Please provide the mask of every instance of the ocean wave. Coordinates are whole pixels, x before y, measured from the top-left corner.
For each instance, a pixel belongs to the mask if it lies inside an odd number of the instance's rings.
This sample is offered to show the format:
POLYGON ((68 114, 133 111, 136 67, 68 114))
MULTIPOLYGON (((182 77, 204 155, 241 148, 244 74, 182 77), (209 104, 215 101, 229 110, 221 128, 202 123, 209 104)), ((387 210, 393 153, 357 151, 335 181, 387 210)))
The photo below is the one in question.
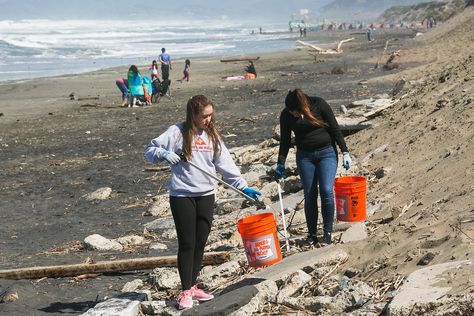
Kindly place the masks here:
POLYGON ((64 21, 42 20, 2 20, 0 24, 0 81, 12 78, 1 74, 16 74, 19 79, 23 70, 9 68, 22 66, 33 74, 35 67, 46 73, 56 74, 70 72, 81 72, 85 69, 96 68, 132 63, 139 61, 156 59, 162 47, 166 47, 174 59, 198 56, 225 55, 263 51, 269 48, 286 48, 291 45, 288 40, 292 35, 285 32, 286 25, 263 25, 266 34, 258 34, 258 28, 253 25, 224 20, 220 21, 177 21, 171 22, 147 21, 112 21, 70 20, 64 21))

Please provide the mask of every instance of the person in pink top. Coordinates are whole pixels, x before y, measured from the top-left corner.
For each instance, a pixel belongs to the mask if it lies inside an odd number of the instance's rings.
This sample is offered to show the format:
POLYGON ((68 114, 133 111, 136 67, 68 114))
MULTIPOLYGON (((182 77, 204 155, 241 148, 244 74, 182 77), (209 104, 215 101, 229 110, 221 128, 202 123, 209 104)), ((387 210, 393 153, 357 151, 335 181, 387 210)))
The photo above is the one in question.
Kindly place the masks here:
POLYGON ((159 78, 158 65, 156 60, 154 60, 153 59, 152 64, 149 69, 150 69, 151 73, 151 76, 150 74, 152 81, 153 81, 159 78))
POLYGON ((185 80, 189 82, 190 78, 190 60, 188 59, 186 59, 185 63, 185 67, 183 71, 183 76, 179 81, 181 82, 185 80))

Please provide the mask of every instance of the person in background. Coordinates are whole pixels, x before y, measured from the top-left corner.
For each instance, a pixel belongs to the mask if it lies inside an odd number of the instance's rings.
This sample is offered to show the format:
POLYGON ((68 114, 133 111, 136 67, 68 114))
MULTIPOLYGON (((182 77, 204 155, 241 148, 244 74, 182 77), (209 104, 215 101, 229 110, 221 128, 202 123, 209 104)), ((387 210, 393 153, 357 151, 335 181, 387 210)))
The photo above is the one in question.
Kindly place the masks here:
POLYGON ((138 96, 142 96, 144 95, 144 91, 142 83, 142 79, 140 73, 135 65, 131 65, 128 72, 128 81, 129 99, 129 103, 130 107, 137 107, 136 103, 137 97, 138 96))
POLYGON ((150 74, 152 81, 159 79, 158 65, 156 60, 154 60, 153 59, 152 64, 149 69, 150 69, 151 73, 151 76, 150 74))
POLYGON ((332 110, 326 101, 319 97, 309 97, 300 88, 288 92, 285 101, 285 106, 280 115, 281 138, 277 163, 275 174, 278 180, 284 178, 285 163, 291 144, 291 132, 293 131, 295 135, 297 167, 304 190, 305 203, 304 207, 308 233, 308 240, 313 243, 318 243, 317 234, 318 210, 317 202, 318 188, 321 196, 321 211, 323 219, 323 242, 331 245, 335 206, 333 190, 338 161, 336 143, 343 154, 343 165, 346 170, 351 167, 351 159, 343 136, 332 110))
POLYGON ((215 197, 214 193, 215 183, 212 178, 182 160, 182 156, 212 174, 217 172, 221 174, 224 181, 256 200, 261 193, 249 187, 232 159, 230 154, 216 128, 215 107, 213 103, 203 95, 195 95, 187 103, 186 121, 171 126, 160 136, 151 140, 145 151, 146 158, 153 163, 158 163, 164 161, 171 165, 171 177, 168 184, 171 211, 174 219, 178 241, 178 269, 181 281, 182 290, 177 299, 179 309, 192 308, 194 299, 204 301, 212 299, 213 295, 206 293, 197 287, 197 278, 201 267, 205 246, 211 229, 215 197), (182 152, 181 156, 176 152, 182 152))
POLYGON ((246 75, 244 76, 248 79, 255 79, 257 76, 256 70, 254 64, 250 59, 249 61, 245 68, 246 75))
POLYGON ((187 59, 185 61, 185 66, 183 72, 183 77, 180 79, 178 80, 181 82, 185 80, 189 82, 190 76, 190 61, 191 60, 187 59))
POLYGON ((166 52, 165 48, 162 48, 161 50, 162 52, 159 56, 159 60, 161 64, 162 78, 163 81, 167 81, 169 78, 169 73, 172 68, 171 65, 171 58, 169 54, 167 53, 166 52))
POLYGON ((372 34, 373 30, 372 27, 368 27, 367 32, 367 36, 368 42, 371 42, 372 40, 372 34))
POLYGON ((119 78, 116 80, 116 84, 122 93, 122 102, 121 106, 124 107, 128 107, 128 100, 129 96, 128 85, 128 80, 123 78, 119 78))

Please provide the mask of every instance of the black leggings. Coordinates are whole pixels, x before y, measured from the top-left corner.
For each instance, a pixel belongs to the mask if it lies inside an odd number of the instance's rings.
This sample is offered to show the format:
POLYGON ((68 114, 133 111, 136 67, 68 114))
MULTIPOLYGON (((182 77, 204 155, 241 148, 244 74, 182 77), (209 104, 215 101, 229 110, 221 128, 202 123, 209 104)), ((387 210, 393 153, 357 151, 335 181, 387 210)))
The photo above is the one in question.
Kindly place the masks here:
POLYGON ((188 290, 195 284, 201 268, 205 245, 209 235, 212 224, 214 204, 215 196, 213 195, 198 197, 176 197, 170 196, 170 205, 176 228, 178 240, 178 254, 177 259, 182 288, 184 290, 188 290))

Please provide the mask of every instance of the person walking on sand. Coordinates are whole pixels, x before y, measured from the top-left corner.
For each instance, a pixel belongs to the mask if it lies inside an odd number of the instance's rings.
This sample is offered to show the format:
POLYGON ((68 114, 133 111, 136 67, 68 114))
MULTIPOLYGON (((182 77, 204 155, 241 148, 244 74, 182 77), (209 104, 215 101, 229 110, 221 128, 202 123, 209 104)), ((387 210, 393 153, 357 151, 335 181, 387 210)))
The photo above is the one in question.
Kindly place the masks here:
POLYGON ((214 180, 198 169, 191 166, 180 158, 183 157, 212 174, 220 173, 224 181, 256 200, 261 193, 249 187, 232 159, 230 154, 216 128, 215 107, 213 103, 203 95, 195 95, 187 103, 186 121, 171 126, 162 134, 150 142, 145 151, 146 158, 153 163, 164 161, 171 165, 171 177, 168 184, 171 211, 174 219, 178 241, 178 269, 181 281, 182 290, 177 299, 178 309, 184 309, 193 307, 193 298, 200 301, 206 301, 212 299, 213 295, 206 293, 197 287, 197 279, 201 266, 205 247, 212 224, 214 204, 214 180), (182 156, 176 154, 182 150, 182 156))
POLYGON ((185 62, 185 66, 183 72, 183 76, 182 78, 177 81, 179 81, 181 82, 185 80, 189 82, 190 76, 190 66, 191 64, 189 59, 186 59, 185 62))
POLYGON ((171 65, 171 58, 169 54, 167 53, 166 52, 165 48, 162 48, 161 51, 162 52, 159 56, 159 60, 161 64, 162 78, 163 81, 167 81, 169 78, 169 73, 172 68, 171 65))
POLYGON ((368 42, 371 42, 372 40, 372 33, 373 31, 371 26, 369 26, 367 30, 367 36, 368 42))
POLYGON ((281 138, 275 174, 278 180, 284 178, 285 163, 291 143, 291 131, 295 133, 297 167, 304 190, 305 203, 304 207, 308 233, 308 240, 313 243, 318 243, 317 234, 318 210, 317 202, 318 188, 321 196, 321 211, 323 219, 323 242, 331 245, 335 205, 333 190, 338 161, 336 143, 343 154, 343 165, 346 170, 351 167, 351 159, 344 138, 331 108, 323 98, 307 96, 300 88, 288 92, 285 101, 285 106, 280 115, 281 138))

